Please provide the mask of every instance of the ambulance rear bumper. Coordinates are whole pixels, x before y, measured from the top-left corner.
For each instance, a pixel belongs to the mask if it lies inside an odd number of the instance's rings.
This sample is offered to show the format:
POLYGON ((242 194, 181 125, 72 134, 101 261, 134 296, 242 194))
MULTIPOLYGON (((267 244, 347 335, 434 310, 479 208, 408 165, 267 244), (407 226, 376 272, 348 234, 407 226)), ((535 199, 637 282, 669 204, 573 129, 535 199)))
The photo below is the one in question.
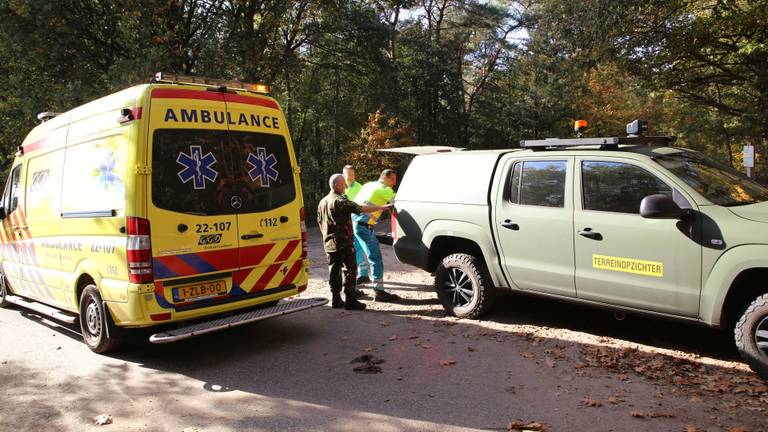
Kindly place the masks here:
POLYGON ((174 342, 181 340, 238 326, 262 320, 305 310, 326 304, 329 300, 325 298, 309 298, 288 301, 269 307, 238 314, 164 331, 150 336, 149 341, 158 344, 174 342))

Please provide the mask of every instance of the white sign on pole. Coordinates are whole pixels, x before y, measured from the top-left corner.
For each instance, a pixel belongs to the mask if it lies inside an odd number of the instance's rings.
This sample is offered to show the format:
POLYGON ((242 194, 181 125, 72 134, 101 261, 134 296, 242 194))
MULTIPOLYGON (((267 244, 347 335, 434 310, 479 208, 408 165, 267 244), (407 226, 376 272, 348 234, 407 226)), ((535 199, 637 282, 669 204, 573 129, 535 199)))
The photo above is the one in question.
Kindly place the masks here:
POLYGON ((744 167, 749 168, 754 168, 754 145, 747 145, 743 147, 743 163, 744 167))

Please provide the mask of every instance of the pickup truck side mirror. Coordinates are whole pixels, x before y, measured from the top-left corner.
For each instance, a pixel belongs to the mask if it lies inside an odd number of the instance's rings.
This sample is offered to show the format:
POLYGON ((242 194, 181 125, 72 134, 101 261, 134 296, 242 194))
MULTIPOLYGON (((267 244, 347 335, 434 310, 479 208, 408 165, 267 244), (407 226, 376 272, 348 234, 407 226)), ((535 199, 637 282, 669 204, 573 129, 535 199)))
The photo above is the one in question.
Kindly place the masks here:
POLYGON ((690 213, 688 210, 680 208, 677 203, 675 203, 673 199, 666 195, 660 194, 655 194, 644 197, 640 204, 640 214, 642 218, 657 219, 685 219, 690 213))

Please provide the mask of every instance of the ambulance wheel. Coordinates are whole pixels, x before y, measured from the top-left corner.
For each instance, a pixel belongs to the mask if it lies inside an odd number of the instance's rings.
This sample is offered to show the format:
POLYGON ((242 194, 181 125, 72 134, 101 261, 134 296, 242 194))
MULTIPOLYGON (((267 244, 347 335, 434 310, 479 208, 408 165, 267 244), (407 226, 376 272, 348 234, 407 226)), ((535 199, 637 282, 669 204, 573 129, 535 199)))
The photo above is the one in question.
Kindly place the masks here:
POLYGON ((4 274, 0 273, 0 308, 8 308, 12 303, 8 302, 6 298, 10 294, 9 285, 7 280, 4 274))
POLYGON ((768 380, 768 294, 764 294, 755 299, 745 310, 736 324, 734 330, 735 344, 741 356, 754 371, 764 379, 768 380))
POLYGON ((478 318, 490 309, 494 291, 492 282, 482 259, 468 254, 459 253, 450 255, 439 264, 435 272, 435 289, 442 305, 448 313, 460 318, 478 318))
POLYGON ((116 335, 117 330, 96 286, 90 285, 84 289, 80 299, 80 325, 83 338, 85 343, 93 352, 100 353, 105 353, 115 349, 118 345, 118 341, 116 335))

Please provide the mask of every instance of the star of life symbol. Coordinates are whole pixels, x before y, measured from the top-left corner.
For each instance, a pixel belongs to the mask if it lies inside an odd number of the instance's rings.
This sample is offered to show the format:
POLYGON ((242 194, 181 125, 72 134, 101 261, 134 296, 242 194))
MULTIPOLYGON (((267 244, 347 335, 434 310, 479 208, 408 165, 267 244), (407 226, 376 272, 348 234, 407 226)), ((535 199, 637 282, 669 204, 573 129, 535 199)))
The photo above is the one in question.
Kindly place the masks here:
POLYGON ((271 152, 268 156, 264 147, 256 147, 256 155, 250 152, 247 161, 253 168, 249 170, 248 174, 252 181, 255 181, 260 178, 260 187, 270 187, 270 180, 277 181, 279 172, 274 168, 277 163, 276 157, 271 152))
POLYGON ((187 183, 191 180, 193 180, 194 189, 206 189, 205 179, 213 183, 218 177, 218 172, 210 167, 218 162, 211 152, 209 152, 203 156, 201 146, 190 146, 190 153, 189 155, 182 152, 179 154, 176 161, 185 168, 178 172, 178 176, 183 183, 187 183))
POLYGON ((99 164, 98 171, 98 181, 101 187, 105 190, 109 189, 112 186, 120 179, 115 175, 116 161, 114 154, 110 153, 106 159, 99 164))

